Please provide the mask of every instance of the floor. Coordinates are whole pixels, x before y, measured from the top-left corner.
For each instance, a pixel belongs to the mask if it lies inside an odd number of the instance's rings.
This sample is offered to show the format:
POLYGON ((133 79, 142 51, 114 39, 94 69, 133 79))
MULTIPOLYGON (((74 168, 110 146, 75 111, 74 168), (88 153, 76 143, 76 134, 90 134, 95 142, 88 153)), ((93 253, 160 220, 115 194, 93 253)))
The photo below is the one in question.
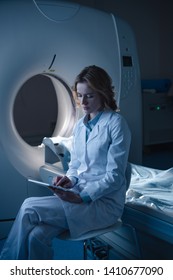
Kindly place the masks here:
MULTIPOLYGON (((81 241, 65 241, 57 239, 54 239, 53 241, 54 255, 54 259, 57 260, 82 260, 84 255, 83 246, 83 242, 81 241)), ((0 252, 2 248, 5 241, 6 240, 0 240, 0 252)))

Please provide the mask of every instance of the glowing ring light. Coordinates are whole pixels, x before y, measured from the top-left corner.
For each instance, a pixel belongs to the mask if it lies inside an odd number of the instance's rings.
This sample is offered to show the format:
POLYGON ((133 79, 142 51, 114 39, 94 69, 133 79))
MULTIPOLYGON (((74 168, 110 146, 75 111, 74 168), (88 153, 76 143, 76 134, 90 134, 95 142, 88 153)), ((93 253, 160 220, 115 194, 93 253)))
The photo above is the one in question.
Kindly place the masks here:
MULTIPOLYGON (((61 30, 54 20, 44 14, 37 5, 37 1, 28 0, 24 1, 8 1, 1 1, 0 17, 4 27, 2 32, 3 40, 1 45, 0 88, 0 109, 1 113, 0 126, 1 135, 0 140, 0 153, 2 158, 16 169, 25 177, 31 176, 38 177, 38 171, 40 166, 44 164, 44 148, 36 147, 32 147, 26 143, 20 136, 16 128, 13 117, 13 108, 16 96, 22 86, 27 81, 34 76, 39 75, 45 75, 50 78, 54 86, 56 92, 58 104, 58 119, 53 136, 69 136, 75 121, 75 110, 72 98, 72 94, 69 86, 64 82, 62 77, 66 77, 69 83, 74 79, 74 77, 64 64, 65 59, 70 63, 64 50, 64 43, 62 43, 64 36, 64 31, 61 30), (52 75, 52 66, 56 53, 58 53, 58 58, 54 65, 54 75, 52 75), (56 43, 53 41, 55 32, 57 32, 58 36, 56 43)), ((57 7, 59 21, 72 18, 76 14, 79 9, 79 5, 70 5, 67 9, 62 5, 57 7), (61 6, 64 13, 61 12, 61 6)))
MULTIPOLYGON (((0 121, 1 127, 1 131, 3 131, 3 137, 1 137, 1 144, 9 160, 12 164, 22 175, 26 177, 31 176, 38 177, 38 171, 40 166, 44 164, 44 147, 33 147, 27 144, 20 136, 15 126, 13 116, 13 107, 16 96, 19 90, 23 83, 21 78, 20 84, 16 79, 16 86, 12 88, 12 84, 6 83, 6 93, 1 103, 2 106, 1 111, 3 110, 3 117, 0 121)), ((54 86, 57 98, 58 104, 58 118, 54 132, 52 136, 68 136, 71 134, 73 126, 75 122, 76 116, 74 103, 70 89, 63 80, 59 78, 54 75, 47 73, 42 74, 50 78, 54 86)))

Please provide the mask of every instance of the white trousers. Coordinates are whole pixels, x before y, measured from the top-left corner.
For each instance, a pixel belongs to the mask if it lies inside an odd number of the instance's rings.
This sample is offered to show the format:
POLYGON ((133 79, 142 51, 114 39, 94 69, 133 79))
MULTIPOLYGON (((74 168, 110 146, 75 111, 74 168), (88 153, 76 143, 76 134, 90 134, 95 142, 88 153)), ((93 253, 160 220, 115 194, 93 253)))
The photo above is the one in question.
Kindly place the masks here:
POLYGON ((0 257, 1 260, 24 260, 31 259, 29 260, 53 259, 52 239, 56 237, 62 232, 66 229, 68 229, 68 226, 63 206, 61 200, 56 196, 50 196, 46 197, 34 197, 26 199, 19 210, 18 214, 7 239, 2 250, 0 257))

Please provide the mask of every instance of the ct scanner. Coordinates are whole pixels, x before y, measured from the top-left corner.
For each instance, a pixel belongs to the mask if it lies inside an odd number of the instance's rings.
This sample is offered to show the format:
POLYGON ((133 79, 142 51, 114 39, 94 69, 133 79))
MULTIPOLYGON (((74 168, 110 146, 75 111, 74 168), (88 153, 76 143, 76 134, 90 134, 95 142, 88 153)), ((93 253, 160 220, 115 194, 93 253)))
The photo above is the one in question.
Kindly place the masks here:
MULTIPOLYGON (((0 238, 5 237, 21 204, 26 197, 36 195, 46 195, 48 190, 28 184, 28 177, 40 179, 40 167, 45 166, 45 145, 32 146, 24 141, 17 129, 14 120, 14 105, 18 94, 25 83, 32 78, 38 76, 45 77, 52 85, 55 91, 57 106, 57 118, 52 136, 70 137, 75 121, 81 116, 80 109, 75 107, 72 95, 71 87, 77 74, 86 66, 95 64, 104 68, 111 76, 116 89, 116 96, 120 109, 120 113, 124 115, 128 122, 132 132, 132 143, 129 160, 134 163, 141 164, 142 160, 142 132, 140 78, 138 59, 134 36, 132 31, 127 23, 113 15, 97 10, 64 1, 49 1, 31 0, 19 1, 5 0, 0 2, 0 20, 1 24, 0 33, 1 38, 0 53, 0 132, 0 172, 1 176, 0 185, 0 238)), ((43 99, 39 99, 40 109, 46 111, 46 105, 41 104, 43 99)), ((60 161, 57 166, 57 172, 63 172, 60 161)), ((40 125, 45 126, 40 119, 40 125)), ((33 104, 39 100, 32 100, 33 104)))

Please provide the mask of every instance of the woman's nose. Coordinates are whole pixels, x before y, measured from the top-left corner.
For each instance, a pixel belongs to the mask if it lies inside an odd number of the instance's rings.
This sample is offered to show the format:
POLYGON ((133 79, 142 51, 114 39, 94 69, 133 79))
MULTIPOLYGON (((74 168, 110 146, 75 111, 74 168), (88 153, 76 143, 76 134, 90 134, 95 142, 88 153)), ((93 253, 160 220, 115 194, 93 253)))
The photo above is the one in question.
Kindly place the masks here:
POLYGON ((86 104, 87 102, 87 98, 84 96, 83 95, 81 102, 81 104, 86 104))

